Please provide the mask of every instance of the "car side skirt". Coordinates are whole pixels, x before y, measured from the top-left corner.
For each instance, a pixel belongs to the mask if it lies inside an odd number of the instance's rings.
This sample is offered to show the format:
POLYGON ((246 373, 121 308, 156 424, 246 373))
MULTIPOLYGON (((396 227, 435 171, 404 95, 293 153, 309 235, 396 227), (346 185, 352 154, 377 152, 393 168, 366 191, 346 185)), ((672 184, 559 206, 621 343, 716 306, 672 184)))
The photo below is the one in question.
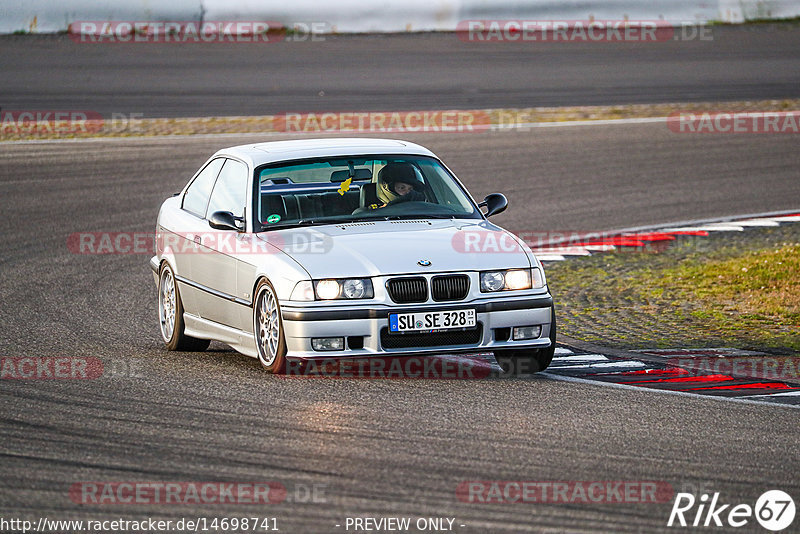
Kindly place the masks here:
POLYGON ((191 337, 214 340, 227 344, 239 352, 254 358, 258 356, 253 334, 208 320, 188 313, 184 313, 185 333, 191 337))

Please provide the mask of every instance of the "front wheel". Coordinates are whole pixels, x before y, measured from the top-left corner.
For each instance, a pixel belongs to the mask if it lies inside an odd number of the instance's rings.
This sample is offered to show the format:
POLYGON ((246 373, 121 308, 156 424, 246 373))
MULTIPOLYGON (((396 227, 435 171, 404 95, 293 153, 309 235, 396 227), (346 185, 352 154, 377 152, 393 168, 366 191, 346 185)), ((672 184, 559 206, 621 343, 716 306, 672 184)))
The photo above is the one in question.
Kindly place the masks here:
POLYGON ((164 263, 159 273, 158 300, 158 308, 160 329, 162 337, 169 351, 203 351, 210 345, 210 340, 194 338, 185 334, 185 325, 183 315, 184 311, 179 291, 172 269, 168 264, 164 263))
POLYGON ((286 346, 282 326, 282 321, 279 303, 274 288, 267 280, 262 280, 257 287, 253 310, 254 332, 259 361, 266 370, 275 373, 281 373, 285 365, 286 346))
POLYGON ((543 349, 513 350, 500 350, 496 352, 496 358, 505 372, 514 374, 514 371, 529 372, 534 373, 544 371, 551 363, 555 352, 556 342, 556 318, 553 306, 551 312, 550 335, 549 333, 550 346, 543 349))

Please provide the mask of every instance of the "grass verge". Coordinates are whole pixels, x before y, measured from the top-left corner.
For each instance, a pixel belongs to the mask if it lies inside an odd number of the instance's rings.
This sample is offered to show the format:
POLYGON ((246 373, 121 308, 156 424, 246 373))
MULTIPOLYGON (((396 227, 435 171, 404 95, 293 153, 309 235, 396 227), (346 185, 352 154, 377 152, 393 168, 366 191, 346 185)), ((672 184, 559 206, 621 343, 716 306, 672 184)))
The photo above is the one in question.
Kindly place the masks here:
POLYGON ((681 238, 663 252, 625 250, 569 260, 550 265, 547 269, 548 281, 559 309, 560 329, 567 336, 612 347, 628 349, 686 347, 696 348, 723 346, 785 354, 800 353, 800 224, 790 224, 779 227, 715 234, 708 237, 681 238))

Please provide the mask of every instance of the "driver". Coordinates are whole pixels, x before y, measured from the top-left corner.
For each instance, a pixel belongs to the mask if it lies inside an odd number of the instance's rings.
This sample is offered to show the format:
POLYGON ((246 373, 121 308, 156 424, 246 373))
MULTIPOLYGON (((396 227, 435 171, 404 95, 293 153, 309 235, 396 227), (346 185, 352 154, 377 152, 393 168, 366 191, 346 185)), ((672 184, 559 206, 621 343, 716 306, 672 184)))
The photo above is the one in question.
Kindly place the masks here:
POLYGON ((413 165, 406 163, 389 163, 379 170, 377 184, 377 195, 383 204, 374 204, 369 207, 375 209, 410 201, 416 201, 425 202, 426 198, 423 192, 424 184, 418 177, 413 165))

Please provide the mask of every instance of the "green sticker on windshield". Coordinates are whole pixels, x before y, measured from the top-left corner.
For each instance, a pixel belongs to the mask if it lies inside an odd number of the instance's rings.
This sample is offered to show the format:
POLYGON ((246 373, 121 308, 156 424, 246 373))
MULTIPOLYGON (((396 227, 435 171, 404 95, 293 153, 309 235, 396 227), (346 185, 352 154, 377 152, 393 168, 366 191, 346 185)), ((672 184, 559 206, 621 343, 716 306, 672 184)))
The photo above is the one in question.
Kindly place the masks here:
POLYGON ((268 216, 267 221, 269 223, 276 223, 280 221, 281 220, 281 216, 277 214, 273 214, 268 216))

